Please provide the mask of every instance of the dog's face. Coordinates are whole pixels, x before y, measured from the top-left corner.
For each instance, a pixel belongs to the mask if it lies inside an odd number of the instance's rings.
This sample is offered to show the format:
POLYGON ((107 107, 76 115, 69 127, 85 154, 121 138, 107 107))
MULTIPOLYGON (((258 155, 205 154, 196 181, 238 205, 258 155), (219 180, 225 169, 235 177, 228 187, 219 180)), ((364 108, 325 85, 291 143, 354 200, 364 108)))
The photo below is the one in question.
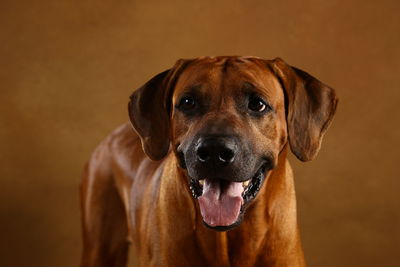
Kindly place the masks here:
POLYGON ((322 136, 330 122, 336 107, 336 100, 333 90, 307 74, 285 64, 282 60, 268 61, 251 57, 208 57, 178 62, 174 68, 155 77, 147 84, 134 93, 130 106, 131 119, 136 130, 141 137, 145 152, 153 159, 160 159, 167 153, 170 143, 176 157, 188 180, 188 184, 194 196, 198 201, 201 214, 206 225, 217 230, 226 230, 240 224, 247 206, 257 195, 268 172, 276 166, 279 153, 287 143, 288 135, 293 152, 302 160, 308 160, 314 157, 318 150, 322 136))
POLYGON ((266 172, 275 166, 277 157, 286 141, 286 127, 283 91, 277 79, 269 69, 255 59, 229 58, 205 58, 191 63, 180 76, 174 91, 172 101, 172 146, 181 162, 181 166, 187 170, 187 174, 194 197, 198 199, 201 212, 204 222, 211 227, 228 227, 238 224, 245 207, 257 194, 263 182, 266 172))

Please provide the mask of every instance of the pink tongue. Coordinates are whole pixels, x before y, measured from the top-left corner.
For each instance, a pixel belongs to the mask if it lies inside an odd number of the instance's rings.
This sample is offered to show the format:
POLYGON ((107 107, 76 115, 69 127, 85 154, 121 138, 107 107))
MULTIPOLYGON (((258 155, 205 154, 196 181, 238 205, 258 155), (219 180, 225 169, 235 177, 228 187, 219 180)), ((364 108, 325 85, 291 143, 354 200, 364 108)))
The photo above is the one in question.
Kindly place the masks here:
POLYGON ((236 222, 240 213, 240 209, 243 202, 243 199, 241 195, 243 191, 243 187, 241 182, 231 182, 205 179, 202 196, 198 198, 201 214, 205 223, 211 226, 228 226, 236 222))

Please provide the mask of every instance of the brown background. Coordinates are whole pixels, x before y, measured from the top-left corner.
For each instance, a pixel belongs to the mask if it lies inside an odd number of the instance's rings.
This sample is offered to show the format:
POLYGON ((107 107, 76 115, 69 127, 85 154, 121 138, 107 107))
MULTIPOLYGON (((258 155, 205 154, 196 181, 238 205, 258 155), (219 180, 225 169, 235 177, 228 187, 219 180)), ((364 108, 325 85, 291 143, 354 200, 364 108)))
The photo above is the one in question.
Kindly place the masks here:
POLYGON ((188 58, 203 55, 254 55, 266 58, 282 57, 291 64, 306 70, 336 89, 340 99, 339 108, 333 124, 326 136, 319 156, 315 161, 304 164, 291 157, 295 172, 300 224, 308 266, 400 266, 400 217, 399 213, 400 165, 398 152, 400 133, 399 121, 400 73, 400 1, 326 1, 322 0, 290 1, 178 1, 173 3, 149 1, 109 1, 65 0, 22 1, 2 0, 0 4, 0 191, 0 266, 55 266, 60 267, 77 266, 81 249, 78 192, 82 167, 97 143, 114 128, 127 120, 127 102, 129 94, 153 75, 169 67, 179 58, 188 58))

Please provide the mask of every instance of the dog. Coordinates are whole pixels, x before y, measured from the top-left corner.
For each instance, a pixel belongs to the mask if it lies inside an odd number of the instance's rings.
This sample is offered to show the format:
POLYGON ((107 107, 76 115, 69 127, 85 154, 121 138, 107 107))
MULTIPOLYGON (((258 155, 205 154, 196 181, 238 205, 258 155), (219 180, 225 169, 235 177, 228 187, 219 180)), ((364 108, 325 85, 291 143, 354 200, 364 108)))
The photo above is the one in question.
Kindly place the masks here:
POLYGON ((333 118, 338 100, 334 90, 307 73, 286 63, 282 59, 266 60, 255 57, 222 56, 178 60, 173 67, 155 76, 131 95, 128 109, 131 122, 117 129, 96 147, 86 167, 81 187, 81 197, 83 240, 82 267, 97 266, 126 266, 128 246, 134 246, 136 265, 141 266, 306 266, 297 223, 295 192, 292 171, 287 158, 289 148, 300 161, 311 161, 319 151, 322 138, 333 118))

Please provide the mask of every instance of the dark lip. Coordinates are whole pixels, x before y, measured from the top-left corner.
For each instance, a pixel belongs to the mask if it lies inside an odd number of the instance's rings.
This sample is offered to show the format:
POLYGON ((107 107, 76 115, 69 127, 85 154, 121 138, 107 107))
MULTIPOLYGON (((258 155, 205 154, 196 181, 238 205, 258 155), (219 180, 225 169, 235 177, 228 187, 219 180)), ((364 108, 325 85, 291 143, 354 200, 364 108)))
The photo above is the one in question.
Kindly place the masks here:
POLYGON ((206 223, 203 220, 203 223, 207 228, 221 232, 222 232, 234 229, 235 228, 241 224, 243 217, 244 211, 241 209, 239 216, 237 221, 232 224, 228 226, 211 226, 206 223))
POLYGON ((251 178, 249 186, 245 189, 242 195, 244 202, 245 203, 241 206, 245 205, 250 201, 256 197, 261 188, 263 184, 263 182, 266 176, 267 168, 267 164, 263 164, 257 171, 253 177, 251 178))
MULTIPOLYGON (((267 165, 268 164, 264 163, 257 170, 254 175, 250 178, 246 180, 240 181, 234 181, 237 182, 241 182, 250 181, 249 185, 246 188, 243 192, 242 195, 244 202, 243 206, 249 201, 253 199, 257 194, 261 188, 264 179, 266 175, 267 169, 267 165)), ((192 196, 196 199, 202 195, 202 187, 199 182, 199 180, 194 179, 190 177, 189 178, 189 186, 191 190, 192 194, 192 196)))
MULTIPOLYGON (((244 181, 250 180, 250 183, 247 188, 243 191, 242 195, 243 201, 238 218, 234 223, 228 226, 211 226, 203 221, 203 224, 208 228, 218 231, 227 231, 232 229, 240 225, 243 219, 244 214, 246 209, 254 198, 255 198, 260 190, 267 175, 268 169, 267 171, 268 164, 264 163, 255 173, 252 178, 244 181)), ((199 183, 199 181, 191 178, 189 178, 189 186, 191 190, 192 194, 195 199, 199 198, 202 194, 202 187, 199 183)))

